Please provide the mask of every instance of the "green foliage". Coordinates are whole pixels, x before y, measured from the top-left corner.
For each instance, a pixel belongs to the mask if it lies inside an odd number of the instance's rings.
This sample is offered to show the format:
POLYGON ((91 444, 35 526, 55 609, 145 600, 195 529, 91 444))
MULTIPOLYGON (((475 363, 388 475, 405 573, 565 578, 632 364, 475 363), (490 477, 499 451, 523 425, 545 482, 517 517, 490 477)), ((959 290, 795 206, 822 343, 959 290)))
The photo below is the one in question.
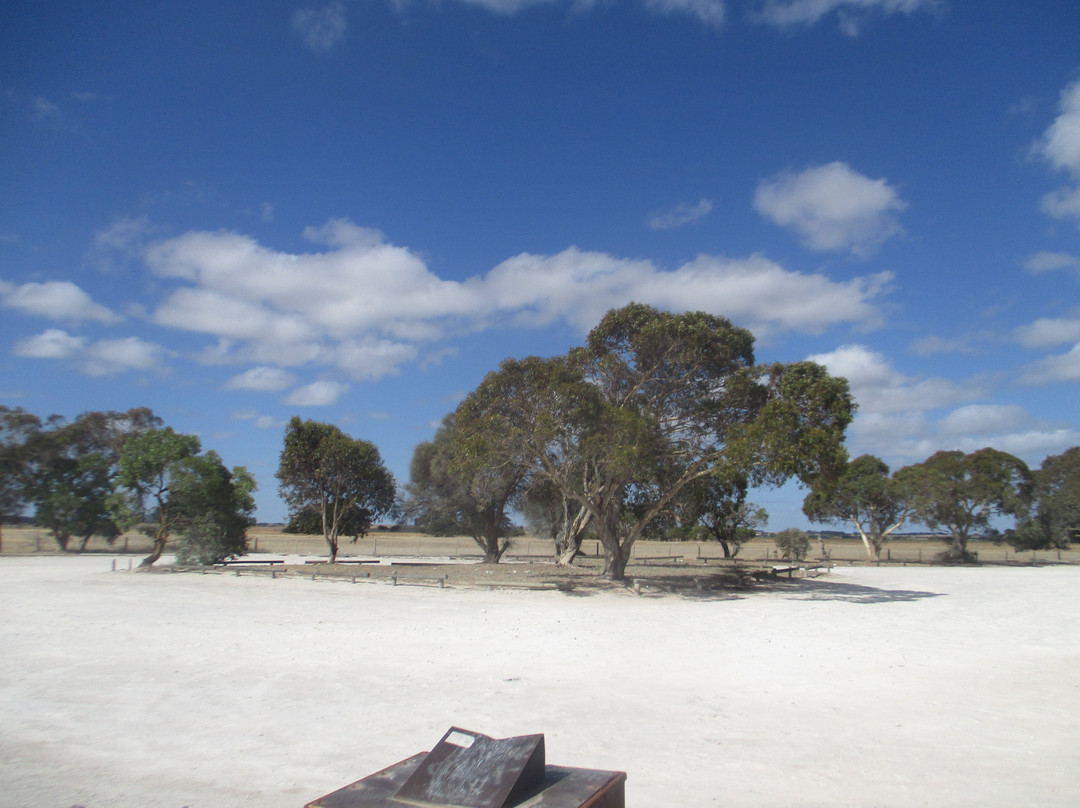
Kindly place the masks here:
POLYGON ((1080 541, 1080 447, 1074 447, 1059 455, 1047 457, 1033 476, 1032 489, 1033 509, 1008 536, 1008 540, 1018 549, 1026 550, 1064 548, 1073 542, 1080 541))
POLYGON ((790 528, 778 532, 774 536, 774 541, 781 558, 795 562, 800 562, 804 560, 810 551, 810 541, 809 534, 799 529, 790 528))
POLYGON ((173 479, 170 504, 175 516, 175 529, 179 535, 176 547, 177 562, 181 564, 213 564, 245 553, 247 548, 246 531, 254 522, 255 505, 253 495, 256 488, 254 477, 243 467, 235 467, 231 472, 224 466, 217 454, 212 451, 184 461, 177 470, 173 479))
POLYGON ((863 455, 852 461, 836 476, 820 476, 803 502, 803 511, 813 522, 834 523, 851 523, 860 534, 871 562, 879 560, 882 547, 888 535, 903 525, 910 511, 903 486, 889 476, 889 467, 881 459, 871 455, 863 455))
POLYGON ((26 483, 28 470, 31 464, 30 445, 42 426, 38 417, 20 408, 10 408, 0 404, 0 524, 13 521, 22 514, 27 501, 26 483))
POLYGON ((68 550, 71 538, 80 537, 79 550, 83 550, 91 536, 98 535, 111 542, 121 531, 109 512, 108 499, 114 489, 123 447, 128 440, 160 424, 160 420, 148 409, 141 408, 122 412, 87 412, 69 424, 57 415, 47 421, 46 428, 36 432, 29 444, 30 457, 26 470, 24 489, 26 499, 36 507, 35 521, 51 531, 61 550, 68 550))
POLYGON ((966 455, 960 451, 940 451, 922 463, 903 468, 894 475, 914 513, 915 517, 933 529, 943 528, 949 532, 952 544, 942 557, 946 561, 974 561, 974 557, 967 549, 967 542, 972 535, 990 528, 994 517, 1023 515, 1030 499, 1030 471, 1020 459, 999 450, 985 448, 966 455))
POLYGON ((448 415, 432 441, 417 446, 410 466, 408 511, 421 529, 433 535, 468 535, 474 539, 483 552, 485 563, 497 563, 510 545, 504 539, 514 533, 515 529, 507 514, 507 508, 517 501, 525 480, 528 467, 506 449, 508 445, 497 430, 498 425, 490 413, 478 413, 476 409, 460 408, 457 412, 448 415))
MULTIPOLYGON (((321 510, 313 506, 308 506, 291 515, 289 522, 283 529, 283 533, 310 535, 323 535, 323 527, 321 510)), ((353 542, 366 535, 372 526, 372 515, 367 509, 354 505, 345 515, 341 523, 339 531, 340 535, 351 536, 353 542)))
POLYGON ((373 443, 349 437, 334 425, 302 419, 294 416, 287 426, 278 470, 279 490, 294 515, 308 507, 318 512, 332 560, 336 560, 339 538, 357 508, 366 510, 373 521, 393 511, 396 503, 396 484, 392 475, 384 466, 378 450, 373 443))
POLYGON ((171 536, 180 535, 176 554, 182 563, 212 563, 243 552, 246 547, 246 528, 253 522, 255 479, 241 466, 229 472, 214 451, 201 456, 198 437, 177 433, 166 427, 137 434, 126 441, 119 459, 116 491, 107 499, 113 517, 124 530, 136 525, 155 541, 152 553, 141 562, 141 566, 150 566, 160 558, 171 536))
POLYGON ((754 366, 752 335, 723 318, 701 312, 672 314, 636 303, 610 311, 588 337, 586 345, 554 359, 506 360, 464 401, 458 411, 499 447, 489 455, 498 466, 525 461, 531 475, 545 480, 584 510, 605 549, 607 577, 622 578, 631 547, 653 522, 672 509, 682 489, 710 475, 728 481, 778 484, 793 476, 808 481, 833 473, 846 460, 842 437, 854 408, 845 380, 831 377, 815 364, 754 366))

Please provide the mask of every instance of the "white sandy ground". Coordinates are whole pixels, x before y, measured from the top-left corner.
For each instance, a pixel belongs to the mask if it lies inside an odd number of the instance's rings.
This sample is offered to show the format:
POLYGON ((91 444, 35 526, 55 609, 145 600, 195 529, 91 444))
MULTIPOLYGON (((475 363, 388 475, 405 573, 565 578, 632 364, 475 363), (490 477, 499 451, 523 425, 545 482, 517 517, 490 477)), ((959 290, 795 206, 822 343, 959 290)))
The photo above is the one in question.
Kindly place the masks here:
POLYGON ((555 592, 473 591, 246 576, 110 572, 110 557, 85 558, 0 558, 0 805, 4 808, 233 808, 293 808, 433 745, 451 724, 498 737, 543 732, 549 763, 627 771, 627 806, 1076 806, 1080 800, 1080 568, 855 568, 766 590, 699 599, 622 593, 578 596, 555 592))

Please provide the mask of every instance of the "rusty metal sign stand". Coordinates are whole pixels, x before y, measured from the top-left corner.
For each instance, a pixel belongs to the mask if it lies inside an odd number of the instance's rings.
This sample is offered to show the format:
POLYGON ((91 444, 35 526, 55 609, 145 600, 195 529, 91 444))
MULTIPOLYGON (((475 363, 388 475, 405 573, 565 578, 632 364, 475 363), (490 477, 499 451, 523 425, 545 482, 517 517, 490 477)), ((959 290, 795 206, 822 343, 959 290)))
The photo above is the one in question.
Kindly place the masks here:
POLYGON ((543 734, 497 739, 452 726, 430 752, 418 754, 308 804, 305 808, 401 808, 406 805, 426 808, 624 808, 625 773, 552 766, 546 764, 543 734))

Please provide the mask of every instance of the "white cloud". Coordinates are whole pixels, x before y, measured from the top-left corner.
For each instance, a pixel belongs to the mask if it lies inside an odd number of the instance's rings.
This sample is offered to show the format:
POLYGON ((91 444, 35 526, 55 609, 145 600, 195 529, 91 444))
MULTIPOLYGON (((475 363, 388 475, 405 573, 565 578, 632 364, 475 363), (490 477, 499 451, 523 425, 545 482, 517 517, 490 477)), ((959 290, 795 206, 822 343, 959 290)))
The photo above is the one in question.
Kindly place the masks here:
POLYGON ((280 392, 293 384, 295 380, 294 376, 281 368, 258 366, 250 369, 230 379, 225 385, 225 389, 234 390, 251 390, 261 392, 280 392))
POLYGON ((1080 270, 1080 258, 1069 253, 1041 251, 1027 258, 1024 264, 1025 269, 1034 274, 1063 269, 1080 270))
POLYGON ((284 399, 283 403, 293 406, 326 406, 333 405, 344 392, 348 389, 347 385, 334 381, 319 381, 296 389, 284 399))
POLYGON ((461 0, 467 4, 480 6, 492 12, 507 15, 511 15, 530 7, 538 5, 545 5, 554 4, 558 0, 461 0))
POLYGON ((128 371, 150 371, 161 372, 164 368, 164 361, 168 353, 162 346, 133 337, 111 340, 103 340, 89 345, 84 337, 76 337, 57 329, 49 329, 41 334, 21 340, 14 346, 13 353, 18 356, 29 358, 72 360, 83 374, 94 376, 109 376, 128 371))
POLYGON ((903 232, 896 215, 907 207, 894 188, 888 185, 885 179, 874 180, 860 174, 841 161, 811 168, 797 174, 786 172, 760 182, 754 197, 754 206, 757 211, 779 225, 797 232, 806 248, 817 251, 849 251, 856 256, 865 257, 871 254, 886 240, 903 232))
POLYGON ((1069 173, 1078 184, 1074 187, 1064 187, 1048 194, 1042 199, 1042 210, 1055 218, 1080 218, 1080 78, 1064 88, 1059 101, 1059 114, 1034 147, 1034 151, 1056 169, 1069 173))
POLYGON ((21 310, 26 313, 62 321, 80 321, 89 320, 109 324, 119 322, 122 318, 105 307, 93 302, 92 298, 74 283, 52 281, 43 283, 27 283, 20 286, 0 282, 0 300, 4 306, 21 310))
POLYGON ((723 0, 646 0, 646 7, 653 11, 664 14, 684 14, 696 18, 707 25, 716 28, 721 27, 725 20, 725 5, 723 0))
POLYGON ((83 366, 84 374, 96 376, 109 376, 130 370, 147 371, 162 371, 166 350, 160 346, 132 336, 124 339, 103 340, 93 344, 87 350, 83 366))
POLYGON ((710 200, 703 198, 696 204, 681 203, 669 210, 656 213, 650 215, 647 222, 651 230, 664 230, 677 228, 701 220, 711 212, 713 204, 710 200))
POLYGON ((1020 405, 996 405, 972 404, 955 409, 940 421, 939 427, 942 432, 954 435, 980 435, 1013 430, 1027 423, 1030 419, 1026 410, 1020 405))
POLYGON ((320 9, 298 9, 293 13, 291 22, 293 30, 301 39, 308 48, 317 53, 327 53, 346 37, 348 25, 343 4, 339 2, 333 2, 320 9))
POLYGON ((66 359, 81 355, 85 349, 86 343, 85 338, 70 335, 65 331, 57 329, 49 329, 41 334, 26 338, 17 342, 13 349, 14 355, 29 358, 56 359, 66 359))
POLYGON ((1024 369, 1019 381, 1024 384, 1039 385, 1066 382, 1080 382, 1080 343, 1076 343, 1068 353, 1048 357, 1028 365, 1024 369))
POLYGON ((1080 342, 1080 319, 1060 318, 1042 318, 1029 325, 1020 327, 1014 330, 1013 335, 1016 340, 1026 347, 1032 348, 1058 345, 1063 343, 1080 342))
POLYGON ((981 397, 986 392, 978 381, 959 383, 939 377, 913 378, 900 373, 885 356, 862 345, 845 345, 832 352, 810 356, 808 360, 823 364, 831 374, 846 377, 859 407, 860 417, 865 413, 882 414, 926 411, 949 406, 981 397))
MULTIPOLYGON (((957 382, 940 378, 914 378, 903 375, 881 354, 859 345, 846 345, 833 352, 808 357, 828 367, 830 374, 847 377, 859 408, 848 434, 849 450, 853 456, 867 452, 879 455, 891 462, 918 462, 940 450, 959 450, 971 452, 989 445, 1032 461, 1049 452, 1059 452, 1075 444, 1078 436, 1074 430, 1037 421, 1020 405, 970 403, 989 394, 985 384, 979 379, 957 382), (949 409, 939 418, 932 417, 932 410, 949 409)), ((1080 354, 1078 350, 1077 369, 1080 374, 1080 354)))
MULTIPOLYGON (((867 330, 881 324, 876 299, 885 293, 892 275, 881 273, 837 283, 822 274, 792 273, 760 255, 738 260, 705 255, 675 270, 663 270, 648 262, 570 248, 554 255, 523 254, 505 261, 486 274, 460 282, 440 279, 411 250, 387 243, 381 233, 336 219, 322 227, 305 229, 306 237, 324 246, 322 251, 304 254, 277 253, 244 236, 225 232, 194 232, 151 246, 146 252, 148 264, 157 275, 182 285, 166 295, 151 316, 160 325, 213 335, 218 343, 203 352, 202 361, 213 363, 243 362, 279 367, 313 364, 336 366, 354 379, 378 379, 421 357, 420 346, 455 334, 505 326, 542 327, 561 320, 587 332, 609 308, 636 300, 672 310, 707 310, 727 316, 761 335, 790 330, 816 334, 838 323, 867 330)), ((443 353, 437 349, 424 354, 433 358, 443 353)))
POLYGON ((251 421, 257 428, 264 429, 273 429, 285 427, 287 420, 276 418, 270 415, 260 414, 258 412, 250 410, 241 410, 232 412, 230 417, 236 420, 240 420, 251 421))
POLYGON ((757 0, 757 10, 750 16, 758 21, 785 28, 813 25, 829 14, 836 13, 840 30, 850 36, 857 36, 865 26, 868 19, 875 15, 910 14, 923 10, 931 11, 941 7, 941 0, 757 0))

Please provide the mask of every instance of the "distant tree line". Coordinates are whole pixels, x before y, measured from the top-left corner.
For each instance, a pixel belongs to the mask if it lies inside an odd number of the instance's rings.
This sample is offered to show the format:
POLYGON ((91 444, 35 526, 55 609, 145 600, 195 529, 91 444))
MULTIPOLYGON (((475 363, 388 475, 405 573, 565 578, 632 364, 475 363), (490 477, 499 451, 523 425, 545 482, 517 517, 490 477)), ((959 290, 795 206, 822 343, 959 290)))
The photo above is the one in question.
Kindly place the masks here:
POLYGON ((835 477, 819 480, 804 500, 803 511, 814 522, 852 525, 863 540, 869 560, 878 561, 885 540, 908 520, 945 532, 950 543, 942 558, 949 561, 975 560, 967 545, 970 538, 983 537, 1006 541, 1018 549, 1063 548, 1080 538, 1080 447, 1074 447, 1061 454, 1047 457, 1038 470, 1031 470, 1020 458, 989 447, 967 454, 961 451, 941 451, 922 462, 892 472, 882 459, 866 454, 853 460, 835 477), (1001 532, 995 523, 1004 518, 1012 518, 1014 526, 1001 532))
POLYGON ((197 436, 176 433, 149 409, 137 408, 122 412, 85 412, 71 422, 56 414, 43 419, 22 409, 0 406, 0 523, 18 518, 30 510, 33 522, 50 531, 61 551, 82 552, 94 535, 111 544, 126 530, 137 528, 153 540, 153 549, 140 566, 150 566, 159 559, 173 537, 179 563, 211 563, 246 552, 246 528, 253 523, 255 480, 243 466, 227 469, 214 451, 203 453, 197 436))

